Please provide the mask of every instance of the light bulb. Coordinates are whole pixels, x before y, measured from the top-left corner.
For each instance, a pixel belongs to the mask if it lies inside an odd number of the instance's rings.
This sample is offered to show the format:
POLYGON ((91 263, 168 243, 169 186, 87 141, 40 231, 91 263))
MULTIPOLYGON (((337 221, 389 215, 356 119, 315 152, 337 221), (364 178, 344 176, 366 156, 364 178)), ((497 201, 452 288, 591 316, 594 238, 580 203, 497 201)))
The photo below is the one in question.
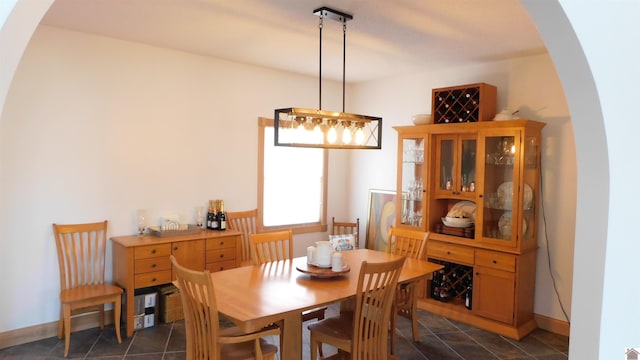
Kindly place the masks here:
POLYGON ((342 136, 342 140, 343 144, 347 144, 351 143, 352 139, 352 136, 350 128, 344 128, 342 136))
POLYGON ((313 137, 314 141, 318 144, 321 144, 323 141, 323 135, 322 130, 321 130, 319 125, 315 125, 313 131, 313 137))
POLYGON ((330 144, 334 144, 337 140, 337 134, 336 130, 334 126, 332 126, 329 130, 327 136, 327 140, 330 144))
POLYGON ((358 128, 356 132, 355 139, 356 144, 359 145, 363 145, 364 143, 364 132, 362 128, 358 128))

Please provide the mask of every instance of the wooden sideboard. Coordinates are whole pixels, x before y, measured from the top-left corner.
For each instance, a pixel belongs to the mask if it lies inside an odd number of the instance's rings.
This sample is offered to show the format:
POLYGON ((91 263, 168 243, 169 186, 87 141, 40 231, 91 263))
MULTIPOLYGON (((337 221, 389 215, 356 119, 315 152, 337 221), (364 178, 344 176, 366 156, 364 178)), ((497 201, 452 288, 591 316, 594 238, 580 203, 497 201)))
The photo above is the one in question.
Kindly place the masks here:
POLYGON ((135 290, 169 283, 175 279, 169 257, 174 254, 179 263, 194 270, 202 271, 206 269, 212 272, 219 271, 240 266, 241 256, 241 232, 231 230, 221 231, 203 230, 196 234, 162 237, 149 235, 141 236, 136 235, 112 237, 113 245, 113 281, 125 290, 123 305, 125 309, 126 337, 132 336, 134 329, 134 294, 135 290))

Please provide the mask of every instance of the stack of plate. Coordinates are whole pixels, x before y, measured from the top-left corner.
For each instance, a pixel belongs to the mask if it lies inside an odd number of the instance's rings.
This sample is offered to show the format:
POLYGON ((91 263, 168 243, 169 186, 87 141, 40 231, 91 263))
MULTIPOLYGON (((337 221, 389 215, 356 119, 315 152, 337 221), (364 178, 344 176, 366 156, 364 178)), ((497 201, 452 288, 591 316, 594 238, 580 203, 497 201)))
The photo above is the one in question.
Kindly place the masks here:
POLYGON ((474 224, 471 218, 461 217, 460 218, 456 217, 451 217, 447 216, 442 218, 444 225, 452 227, 463 228, 469 227, 474 224))

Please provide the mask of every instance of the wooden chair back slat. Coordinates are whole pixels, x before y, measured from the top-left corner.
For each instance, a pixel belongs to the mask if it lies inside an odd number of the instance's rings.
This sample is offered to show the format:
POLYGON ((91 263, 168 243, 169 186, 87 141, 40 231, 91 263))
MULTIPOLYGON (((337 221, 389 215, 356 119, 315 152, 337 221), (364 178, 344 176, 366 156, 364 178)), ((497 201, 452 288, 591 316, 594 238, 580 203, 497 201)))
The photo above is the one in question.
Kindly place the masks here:
POLYGON ((355 247, 359 249, 359 218, 356 219, 356 222, 336 222, 334 217, 332 217, 331 235, 335 235, 354 234, 355 236, 355 247))
POLYGON ((394 227, 390 227, 389 232, 386 251, 395 254, 417 259, 423 259, 426 248, 426 243, 429 233, 420 231, 404 229, 394 227))
POLYGON ((252 258, 255 265, 263 264, 274 261, 293 259, 293 234, 292 230, 283 230, 281 231, 277 231, 252 234, 250 237, 252 253, 252 258))
POLYGON ((241 261, 246 262, 251 260, 251 247, 250 238, 251 234, 258 233, 257 216, 257 209, 252 209, 252 210, 232 212, 227 212, 227 219, 230 229, 242 232, 241 236, 242 240, 241 252, 242 256, 241 261))
POLYGON ((393 300, 399 276, 405 259, 400 259, 382 263, 371 263, 363 262, 358 281, 354 317, 352 344, 352 359, 386 359, 388 352, 388 332, 393 300))
POLYGON ((107 221, 89 224, 53 225, 56 238, 56 245, 59 262, 61 289, 77 288, 78 286, 104 284, 105 261, 106 255, 106 243, 107 221))

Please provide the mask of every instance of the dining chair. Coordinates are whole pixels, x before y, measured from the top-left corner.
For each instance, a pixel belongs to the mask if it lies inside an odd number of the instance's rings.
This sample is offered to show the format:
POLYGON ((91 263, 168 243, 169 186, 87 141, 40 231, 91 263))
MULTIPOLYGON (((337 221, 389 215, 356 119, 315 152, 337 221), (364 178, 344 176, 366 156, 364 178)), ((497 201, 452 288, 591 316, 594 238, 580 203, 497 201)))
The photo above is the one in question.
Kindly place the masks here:
POLYGON ((238 231, 242 233, 241 237, 242 241, 241 248, 241 266, 249 265, 252 264, 251 251, 250 235, 259 232, 257 222, 257 209, 252 209, 252 210, 229 212, 227 214, 227 220, 229 224, 229 228, 238 231))
POLYGON ((323 343, 336 347, 340 356, 344 352, 350 353, 352 360, 365 360, 400 359, 388 353, 388 347, 389 325, 397 283, 405 258, 403 257, 392 261, 372 263, 364 261, 359 271, 354 311, 345 311, 336 316, 308 325, 310 332, 310 350, 311 360, 316 360, 323 343))
MULTIPOLYGON (((391 353, 395 354, 395 331, 397 324, 397 316, 400 315, 410 320, 412 324, 412 335, 414 341, 418 341, 419 337, 417 295, 417 286, 419 281, 414 281, 407 283, 398 285, 392 311, 390 333, 391 331, 391 353)), ((423 259, 426 248, 427 239, 430 233, 414 230, 402 229, 395 227, 391 227, 389 231, 386 251, 391 253, 417 259, 423 259)))
POLYGON ((355 240, 355 248, 358 249, 359 247, 359 218, 356 219, 356 222, 336 222, 334 217, 332 217, 331 235, 337 235, 354 234, 355 240))
POLYGON ((64 357, 68 356, 70 340, 71 317, 80 314, 91 312, 99 312, 100 328, 104 329, 105 318, 104 305, 108 303, 113 303, 114 324, 118 343, 122 342, 120 331, 121 303, 122 288, 105 282, 105 266, 107 221, 92 223, 59 225, 54 223, 53 228, 56 244, 60 276, 60 316, 58 324, 58 338, 65 338, 64 357))
POLYGON ((280 331, 275 327, 266 328, 250 333, 243 333, 236 327, 220 328, 214 287, 209 270, 197 271, 188 269, 179 264, 172 254, 170 258, 176 277, 176 284, 179 290, 185 319, 186 341, 186 359, 191 360, 199 359, 225 360, 229 359, 244 360, 248 359, 267 360, 275 359, 277 347, 264 340, 264 336, 280 335, 280 331))
MULTIPOLYGON (((253 264, 259 265, 275 261, 286 260, 293 260, 293 230, 286 230, 258 233, 250 235, 253 264)), ((328 307, 321 307, 308 310, 302 312, 302 322, 314 319, 321 320, 325 318, 325 312, 328 307)), ((282 326, 281 321, 276 325, 282 326)))

